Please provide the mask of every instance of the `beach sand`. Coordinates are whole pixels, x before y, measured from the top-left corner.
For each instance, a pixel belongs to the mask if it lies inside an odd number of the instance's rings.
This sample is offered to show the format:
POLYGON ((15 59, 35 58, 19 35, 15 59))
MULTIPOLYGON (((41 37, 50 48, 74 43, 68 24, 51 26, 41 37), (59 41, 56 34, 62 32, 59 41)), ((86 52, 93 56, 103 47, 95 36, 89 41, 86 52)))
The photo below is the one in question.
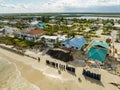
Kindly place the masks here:
POLYGON ((91 69, 93 70, 100 73, 102 76, 102 80, 100 82, 96 80, 88 78, 85 78, 82 74, 82 67, 76 67, 76 75, 70 74, 69 72, 65 71, 61 71, 61 74, 58 74, 58 70, 49 66, 46 65, 45 62, 46 59, 58 62, 58 63, 65 64, 64 62, 58 61, 51 58, 47 55, 43 56, 40 56, 41 59, 39 63, 37 60, 24 56, 19 55, 14 53, 0 48, 0 56, 8 60, 13 63, 15 63, 21 74, 21 75, 26 81, 31 83, 39 87, 40 89, 41 90, 90 90, 88 89, 95 90, 119 90, 119 88, 109 83, 113 82, 119 84, 120 84, 120 77, 111 74, 104 70, 96 69, 91 69), (80 81, 78 81, 78 78, 80 78, 80 81))

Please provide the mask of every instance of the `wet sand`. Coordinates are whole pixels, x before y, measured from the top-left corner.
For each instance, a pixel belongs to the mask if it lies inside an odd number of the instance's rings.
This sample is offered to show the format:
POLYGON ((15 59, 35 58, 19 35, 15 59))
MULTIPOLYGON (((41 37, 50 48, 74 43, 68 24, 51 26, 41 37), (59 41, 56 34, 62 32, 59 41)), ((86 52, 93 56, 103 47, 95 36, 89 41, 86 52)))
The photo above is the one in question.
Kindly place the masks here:
MULTIPOLYGON (((61 78, 59 74, 58 75, 58 70, 53 68, 49 67, 46 66, 46 67, 43 65, 40 70, 38 70, 40 66, 41 61, 39 64, 38 61, 30 58, 18 55, 10 52, 3 49, 0 49, 0 51, 2 51, 2 53, 0 53, 0 55, 1 55, 6 58, 10 61, 16 64, 22 75, 26 80, 38 86, 38 88, 39 86, 41 90, 71 90, 75 89, 73 90, 78 90, 79 86, 78 88, 77 83, 75 86, 75 81, 73 84, 74 79, 69 79, 67 76, 66 80, 62 80, 62 76, 61 78), (36 67, 33 66, 35 65, 36 67)), ((76 76, 70 75, 71 77, 75 77, 76 76)), ((64 73, 63 74, 64 76, 64 73)))
MULTIPOLYGON (((119 90, 119 88, 110 84, 110 82, 114 82, 120 84, 120 77, 113 75, 104 70, 100 70, 96 69, 95 70, 100 72, 102 76, 102 78, 101 82, 88 78, 85 78, 82 74, 82 69, 84 68, 78 67, 76 69, 76 76, 69 73, 65 71, 62 71, 61 74, 58 74, 58 70, 48 66, 45 64, 45 60, 47 59, 51 60, 52 59, 48 56, 47 55, 42 57, 40 62, 38 64, 38 61, 25 56, 21 56, 17 54, 11 52, 0 48, 0 56, 1 56, 7 59, 11 62, 15 63, 18 68, 20 71, 23 78, 27 80, 27 81, 32 83, 38 86, 42 90, 90 90, 88 89, 97 90, 119 90), (78 81, 78 78, 80 78, 80 81, 78 81)), ((64 63, 64 62, 59 62, 61 63, 65 64, 64 63)), ((60 61, 56 61, 58 62, 60 61)))

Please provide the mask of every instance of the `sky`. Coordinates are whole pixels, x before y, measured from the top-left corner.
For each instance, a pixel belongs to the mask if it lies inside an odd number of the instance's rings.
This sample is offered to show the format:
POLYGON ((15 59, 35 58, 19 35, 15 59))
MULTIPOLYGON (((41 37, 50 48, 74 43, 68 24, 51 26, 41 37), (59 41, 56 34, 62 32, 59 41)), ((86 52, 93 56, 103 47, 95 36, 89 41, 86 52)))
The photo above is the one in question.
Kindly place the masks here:
POLYGON ((55 12, 96 12, 109 13, 107 12, 114 13, 120 13, 120 0, 0 0, 0 13, 42 13, 46 12, 44 13, 55 12))

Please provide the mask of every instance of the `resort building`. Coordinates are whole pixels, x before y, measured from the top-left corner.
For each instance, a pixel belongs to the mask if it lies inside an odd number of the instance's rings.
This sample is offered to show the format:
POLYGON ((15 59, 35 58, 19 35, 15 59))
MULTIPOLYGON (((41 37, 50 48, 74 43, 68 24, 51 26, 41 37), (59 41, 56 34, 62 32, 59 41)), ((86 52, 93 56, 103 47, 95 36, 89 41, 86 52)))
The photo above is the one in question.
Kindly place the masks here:
POLYGON ((108 46, 109 47, 107 43, 103 42, 95 42, 95 41, 91 43, 90 46, 88 53, 88 59, 97 60, 101 62, 104 62, 105 61, 108 50, 108 46))
POLYGON ((84 46, 86 44, 86 40, 83 38, 78 38, 72 37, 74 38, 69 38, 65 40, 64 39, 61 43, 61 46, 67 48, 76 50, 80 50, 82 46, 84 46))

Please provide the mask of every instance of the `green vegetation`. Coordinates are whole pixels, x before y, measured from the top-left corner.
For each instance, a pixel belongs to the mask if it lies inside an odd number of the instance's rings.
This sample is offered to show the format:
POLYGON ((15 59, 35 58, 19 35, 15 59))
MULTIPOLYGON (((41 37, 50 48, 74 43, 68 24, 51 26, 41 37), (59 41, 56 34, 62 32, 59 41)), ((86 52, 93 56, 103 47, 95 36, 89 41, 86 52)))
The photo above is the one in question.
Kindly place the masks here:
MULTIPOLYGON (((46 35, 50 35, 50 36, 54 35, 58 35, 58 33, 62 35, 67 35, 68 38, 72 36, 79 35, 84 36, 89 41, 95 37, 98 38, 100 38, 100 36, 96 35, 96 31, 103 28, 102 36, 103 35, 110 35, 110 31, 114 29, 115 29, 114 24, 119 23, 120 23, 120 20, 115 21, 111 19, 106 20, 96 19, 79 19, 76 17, 87 16, 92 15, 96 17, 99 16, 106 17, 111 16, 120 16, 117 14, 95 14, 97 13, 93 14, 75 13, 38 13, 34 14, 30 13, 25 13, 27 14, 14 14, 8 15, 10 14, 5 15, 1 15, 0 18, 2 20, 6 20, 10 21, 14 20, 19 22, 18 23, 14 25, 11 25, 9 24, 3 26, 7 26, 15 27, 20 28, 18 29, 22 30, 29 27, 30 22, 35 18, 36 19, 39 21, 42 21, 46 23, 46 27, 42 29, 46 32, 46 35), (67 17, 72 17, 69 19, 67 19, 67 17), (37 18, 34 17, 38 16, 37 17, 37 18)), ((22 40, 14 38, 6 37, 2 38, 0 38, 0 43, 6 43, 4 44, 14 45, 22 47, 34 46, 36 43, 25 41, 27 40, 22 40)), ((119 34, 117 40, 120 40, 120 36, 119 34)), ((60 45, 58 44, 54 46, 58 47, 60 45)), ((42 41, 38 42, 41 43, 42 41)), ((36 28, 38 28, 37 25, 36 28)))
POLYGON ((0 37, 0 43, 8 45, 13 45, 14 44, 13 39, 14 38, 8 37, 0 37))
POLYGON ((120 33, 118 34, 117 35, 116 41, 119 42, 120 42, 120 33))
POLYGON ((61 44, 61 42, 57 42, 57 44, 53 45, 56 47, 54 48, 59 48, 59 47, 61 44))
POLYGON ((12 45, 22 47, 34 46, 36 43, 27 41, 25 40, 18 39, 9 37, 0 37, 0 43, 7 44, 8 45, 12 45))
POLYGON ((13 39, 14 44, 18 46, 23 47, 34 46, 36 44, 34 42, 30 42, 25 40, 17 39, 13 39))
POLYGON ((108 30, 103 30, 102 35, 110 35, 110 31, 108 30))
POLYGON ((106 43, 110 44, 111 40, 112 39, 108 38, 106 39, 106 43))

